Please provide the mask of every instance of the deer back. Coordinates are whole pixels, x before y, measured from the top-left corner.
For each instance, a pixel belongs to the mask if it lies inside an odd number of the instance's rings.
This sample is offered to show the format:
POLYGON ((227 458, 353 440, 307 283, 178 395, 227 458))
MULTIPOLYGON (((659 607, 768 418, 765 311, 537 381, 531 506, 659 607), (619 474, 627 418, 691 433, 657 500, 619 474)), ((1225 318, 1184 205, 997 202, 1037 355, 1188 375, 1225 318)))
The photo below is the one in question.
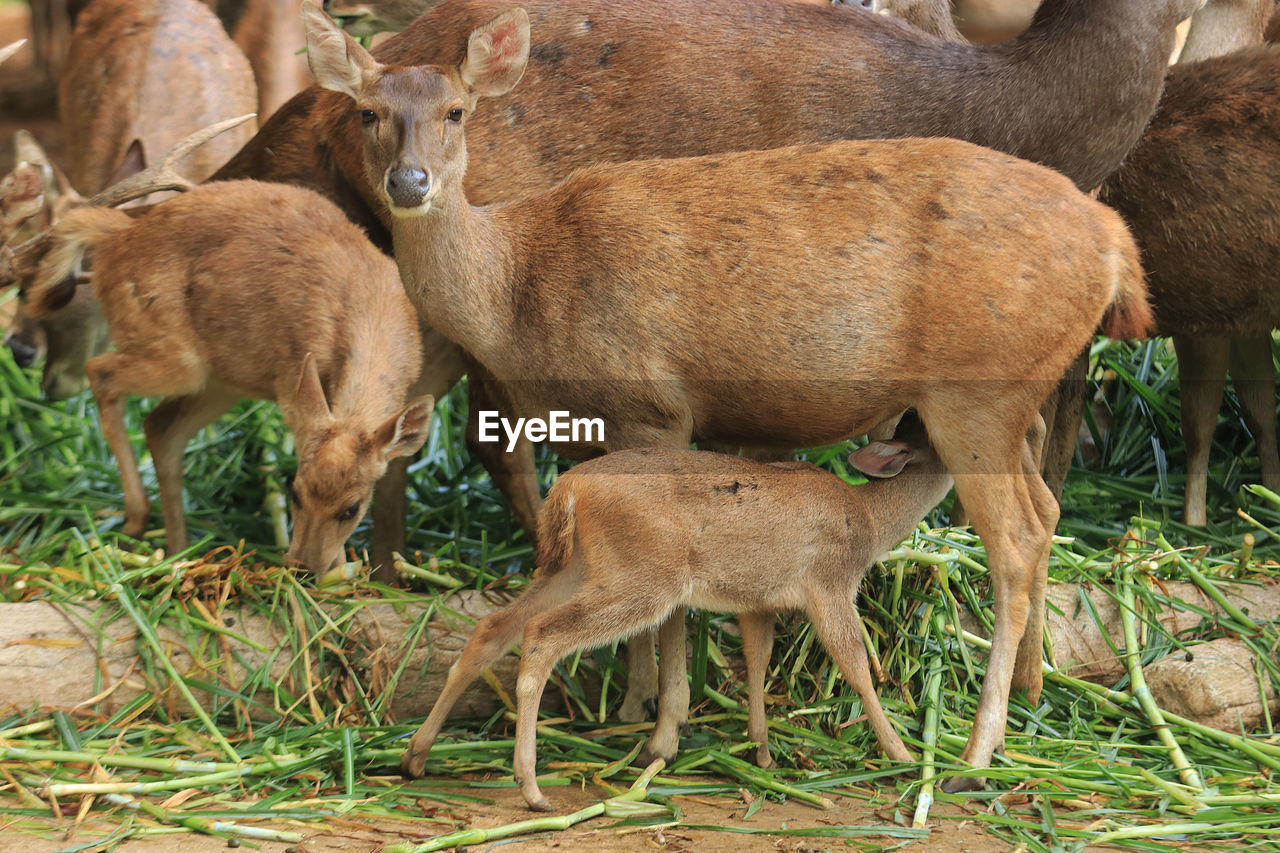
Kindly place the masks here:
MULTIPOLYGON (((547 187, 588 163, 771 148, 805 141, 902 136, 954 136, 1041 162, 1067 173, 1080 187, 1091 188, 1116 166, 1137 139, 1158 98, 1177 20, 1189 14, 1197 0, 1135 4, 1124 0, 1050 0, 1030 32, 1014 43, 987 48, 948 44, 897 22, 860 10, 756 0, 709 0, 692 5, 676 0, 620 5, 592 0, 532 0, 524 5, 531 17, 534 42, 518 93, 486 104, 469 120, 470 165, 467 190, 474 204, 510 200, 547 187)), ((337 200, 357 222, 389 216, 362 173, 359 114, 342 95, 310 91, 294 100, 218 174, 223 177, 309 176, 309 183, 337 200)), ((434 8, 374 53, 384 64, 458 66, 469 32, 509 8, 499 0, 462 0, 434 8)))
MULTIPOLYGON (((59 81, 59 111, 67 151, 65 169, 74 187, 84 194, 102 190, 121 166, 131 141, 138 138, 148 156, 157 157, 192 131, 217 121, 257 111, 256 89, 248 62, 207 6, 195 0, 93 0, 78 17, 65 69, 59 81)), ((253 134, 247 126, 213 141, 183 164, 184 173, 195 182, 207 178, 253 134)))

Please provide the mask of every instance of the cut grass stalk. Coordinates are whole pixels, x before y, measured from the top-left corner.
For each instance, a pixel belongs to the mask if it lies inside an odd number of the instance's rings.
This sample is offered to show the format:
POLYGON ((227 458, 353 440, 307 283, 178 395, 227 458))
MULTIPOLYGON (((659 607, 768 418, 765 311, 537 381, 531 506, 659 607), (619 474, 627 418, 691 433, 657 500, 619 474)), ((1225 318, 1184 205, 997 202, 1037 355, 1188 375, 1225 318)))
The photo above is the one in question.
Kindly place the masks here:
MULTIPOLYGON (((607 814, 629 817, 636 816, 635 810, 628 809, 646 798, 650 782, 666 765, 661 758, 650 764, 625 793, 567 815, 536 818, 489 829, 470 829, 441 836, 419 845, 405 844, 389 845, 382 853, 424 853, 490 842, 515 836, 548 831, 561 831, 589 819, 607 814)), ((670 812, 669 807, 655 805, 650 814, 670 812)))
POLYGON ((1117 586, 1122 605, 1120 613, 1125 640, 1125 655, 1133 695, 1163 744, 1169 749, 1171 760, 1184 783, 1198 790, 1203 790, 1204 784, 1198 771, 1191 765, 1147 686, 1141 663, 1141 649, 1138 643, 1135 627, 1136 603, 1131 563, 1125 559, 1120 564, 1117 586))

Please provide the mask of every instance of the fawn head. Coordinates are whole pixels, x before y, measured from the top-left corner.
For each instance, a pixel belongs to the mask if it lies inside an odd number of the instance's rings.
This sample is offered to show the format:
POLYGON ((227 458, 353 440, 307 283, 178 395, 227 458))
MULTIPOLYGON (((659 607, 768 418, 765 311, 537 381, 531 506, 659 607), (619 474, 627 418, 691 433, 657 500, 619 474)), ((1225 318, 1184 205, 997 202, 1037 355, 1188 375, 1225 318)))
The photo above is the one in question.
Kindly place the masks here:
POLYGON ((344 543, 367 511, 375 482, 383 476, 391 458, 414 454, 426 440, 435 400, 429 395, 413 401, 373 430, 356 427, 349 420, 335 417, 329 407, 312 353, 304 358, 301 375, 290 415, 295 432, 299 466, 291 488, 293 511, 293 528, 287 560, 321 575, 344 560, 344 543))
POLYGON ((0 249, 0 289, 17 285, 18 304, 4 341, 17 365, 28 368, 43 352, 44 362, 41 383, 42 394, 51 399, 66 399, 89 388, 85 365, 89 358, 104 352, 110 347, 110 330, 93 295, 83 251, 61 245, 54 232, 46 232, 20 245, 0 249))
POLYGON ((417 217, 428 213, 443 186, 460 186, 467 166, 463 130, 466 117, 480 97, 493 97, 510 91, 523 75, 529 51, 529 19, 523 9, 512 9, 470 33, 466 56, 456 68, 382 65, 317 7, 308 2, 302 4, 309 64, 320 86, 350 96, 362 130, 366 176, 395 217, 417 217))
POLYGON ((848 460, 851 465, 868 477, 883 479, 895 477, 909 466, 917 466, 924 472, 934 472, 944 470, 936 451, 933 447, 923 423, 914 411, 908 411, 902 416, 894 430, 892 439, 874 440, 850 454, 848 460))

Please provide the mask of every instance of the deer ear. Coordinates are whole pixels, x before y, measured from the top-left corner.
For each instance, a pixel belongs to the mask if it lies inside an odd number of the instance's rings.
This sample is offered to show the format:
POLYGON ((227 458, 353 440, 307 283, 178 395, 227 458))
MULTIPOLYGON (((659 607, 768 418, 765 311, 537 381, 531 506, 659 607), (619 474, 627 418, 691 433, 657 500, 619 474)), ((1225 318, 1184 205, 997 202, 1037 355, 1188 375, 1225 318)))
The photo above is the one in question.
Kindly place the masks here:
POLYGON ((879 478, 890 478, 900 473, 912 456, 911 448, 906 443, 895 441, 873 441, 850 454, 849 461, 852 466, 868 476, 879 478))
POLYGON ((134 138, 125 153, 124 157, 105 186, 112 186, 130 177, 143 171, 146 167, 146 157, 142 140, 134 138))
POLYGON ((434 397, 427 395, 411 403, 381 426, 375 435, 375 446, 381 448, 386 459, 412 455, 420 449, 427 439, 434 406, 434 397))
POLYGON ((40 213, 45 206, 44 183, 42 172, 38 165, 28 162, 22 162, 0 181, 0 226, 7 230, 40 213))
POLYGON ((326 421, 332 417, 319 376, 314 354, 309 352, 304 358, 299 381, 295 394, 294 405, 296 411, 305 423, 314 423, 326 421))
POLYGON ((474 96, 493 97, 509 92, 520 80, 526 67, 530 46, 530 25, 527 13, 518 8, 506 12, 471 33, 468 41, 467 54, 459 69, 462 81, 474 96))
POLYGON ((362 86, 365 72, 375 71, 380 65, 373 57, 316 5, 306 0, 302 5, 302 16, 306 39, 308 64, 317 82, 321 87, 356 98, 362 86))

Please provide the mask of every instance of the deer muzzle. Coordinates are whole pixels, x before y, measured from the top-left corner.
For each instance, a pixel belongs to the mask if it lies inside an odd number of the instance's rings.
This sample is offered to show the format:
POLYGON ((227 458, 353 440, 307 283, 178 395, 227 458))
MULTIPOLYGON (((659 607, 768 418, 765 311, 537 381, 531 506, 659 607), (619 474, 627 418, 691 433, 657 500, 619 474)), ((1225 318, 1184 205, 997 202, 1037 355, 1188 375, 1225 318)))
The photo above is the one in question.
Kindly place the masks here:
POLYGON ((416 166, 401 164, 387 170, 384 180, 384 189, 391 211, 395 215, 405 217, 419 216, 427 213, 438 188, 428 171, 416 166))

